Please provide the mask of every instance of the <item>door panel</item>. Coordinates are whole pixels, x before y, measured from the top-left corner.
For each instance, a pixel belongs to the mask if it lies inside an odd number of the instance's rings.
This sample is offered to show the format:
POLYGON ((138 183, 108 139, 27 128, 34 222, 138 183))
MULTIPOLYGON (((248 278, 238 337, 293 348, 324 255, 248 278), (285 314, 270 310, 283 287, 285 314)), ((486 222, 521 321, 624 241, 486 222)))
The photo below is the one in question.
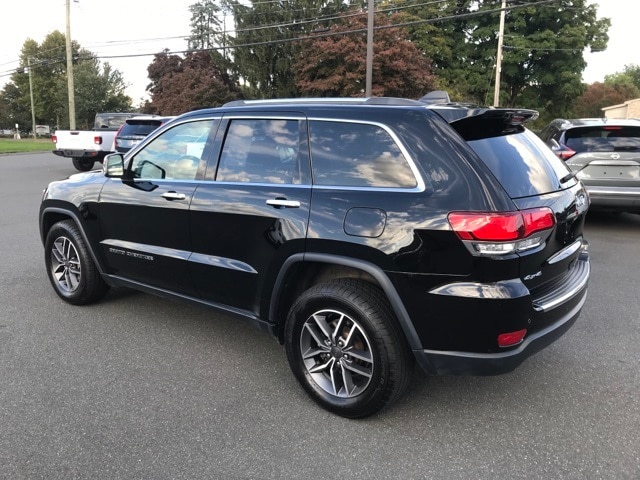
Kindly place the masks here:
POLYGON ((263 115, 256 118, 238 118, 224 119, 219 130, 219 141, 222 145, 219 163, 209 168, 206 172, 217 171, 216 180, 201 182, 194 195, 190 212, 193 252, 190 263, 191 272, 199 295, 205 299, 265 316, 275 279, 284 261, 292 254, 303 251, 307 229, 311 191, 306 123, 298 114, 283 118, 263 115))
POLYGON ((192 252, 190 235, 189 208, 196 188, 205 171, 219 119, 197 119, 172 126, 150 140, 127 161, 126 173, 124 179, 112 178, 105 183, 100 197, 101 245, 111 273, 158 288, 188 295, 195 295, 196 291, 189 273, 188 260, 192 252))

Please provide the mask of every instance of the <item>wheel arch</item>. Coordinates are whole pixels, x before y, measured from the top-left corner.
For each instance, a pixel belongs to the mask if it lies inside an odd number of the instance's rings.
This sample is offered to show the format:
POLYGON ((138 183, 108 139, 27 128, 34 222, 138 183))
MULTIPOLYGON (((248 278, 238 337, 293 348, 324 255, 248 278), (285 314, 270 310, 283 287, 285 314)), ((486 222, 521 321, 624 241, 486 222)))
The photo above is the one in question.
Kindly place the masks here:
POLYGON ((50 206, 42 209, 40 216, 40 234, 43 245, 45 244, 48 233, 52 226, 61 221, 70 220, 75 223, 100 274, 106 279, 104 275, 104 266, 101 260, 94 250, 93 245, 88 236, 78 213, 61 207, 50 206))
POLYGON ((275 325, 279 342, 283 342, 285 320, 289 310, 298 296, 304 291, 315 285, 331 279, 340 278, 356 278, 376 285, 383 291, 389 302, 409 345, 412 350, 421 349, 422 345, 406 309, 397 291, 389 278, 381 268, 374 264, 361 260, 336 255, 316 253, 301 253, 289 257, 283 265, 275 281, 268 313, 268 320, 275 325))

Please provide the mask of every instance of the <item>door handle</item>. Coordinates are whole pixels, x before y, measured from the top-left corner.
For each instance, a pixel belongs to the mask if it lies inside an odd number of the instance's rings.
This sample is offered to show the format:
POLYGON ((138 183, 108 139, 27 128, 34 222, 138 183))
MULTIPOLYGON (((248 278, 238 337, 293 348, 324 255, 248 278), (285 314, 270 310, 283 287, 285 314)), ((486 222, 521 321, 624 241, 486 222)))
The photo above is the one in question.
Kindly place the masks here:
POLYGON ((168 200, 183 200, 186 198, 185 194, 171 191, 170 191, 160 195, 164 198, 168 200))
POLYGON ((270 199, 266 201, 266 204, 272 206, 276 208, 300 208, 300 202, 298 201, 282 199, 270 199))

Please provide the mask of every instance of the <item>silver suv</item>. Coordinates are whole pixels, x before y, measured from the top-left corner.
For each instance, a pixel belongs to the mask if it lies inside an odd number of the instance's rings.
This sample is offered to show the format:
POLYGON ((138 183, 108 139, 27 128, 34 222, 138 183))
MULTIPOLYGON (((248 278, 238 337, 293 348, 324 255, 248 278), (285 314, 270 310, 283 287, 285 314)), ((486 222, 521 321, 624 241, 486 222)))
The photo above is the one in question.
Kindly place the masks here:
POLYGON ((571 169, 576 177, 582 181, 591 197, 591 208, 604 210, 640 213, 640 120, 599 119, 575 119, 571 120, 557 119, 544 128, 540 135, 557 156, 571 169))

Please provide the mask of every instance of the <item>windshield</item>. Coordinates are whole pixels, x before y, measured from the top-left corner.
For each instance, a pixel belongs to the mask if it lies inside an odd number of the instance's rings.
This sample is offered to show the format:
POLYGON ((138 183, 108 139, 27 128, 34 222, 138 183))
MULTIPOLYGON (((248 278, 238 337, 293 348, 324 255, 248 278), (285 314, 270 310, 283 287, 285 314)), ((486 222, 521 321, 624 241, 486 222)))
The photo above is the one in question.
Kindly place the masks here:
POLYGON ((567 130, 565 134, 565 145, 578 153, 587 152, 605 152, 631 150, 636 150, 640 149, 640 126, 623 126, 606 125, 602 126, 594 126, 574 128, 567 130))
POLYGON ((155 130, 160 125, 160 121, 150 121, 148 122, 144 122, 126 123, 120 131, 119 135, 120 137, 131 136, 146 136, 155 130))
MULTIPOLYGON (((477 153, 503 186, 511 198, 520 198, 553 192, 560 189, 560 180, 571 172, 567 166, 534 134, 530 130, 526 130, 521 133, 480 139, 467 142, 476 153, 477 153)), ((562 184, 562 188, 575 185, 576 180, 572 179, 562 184)))

